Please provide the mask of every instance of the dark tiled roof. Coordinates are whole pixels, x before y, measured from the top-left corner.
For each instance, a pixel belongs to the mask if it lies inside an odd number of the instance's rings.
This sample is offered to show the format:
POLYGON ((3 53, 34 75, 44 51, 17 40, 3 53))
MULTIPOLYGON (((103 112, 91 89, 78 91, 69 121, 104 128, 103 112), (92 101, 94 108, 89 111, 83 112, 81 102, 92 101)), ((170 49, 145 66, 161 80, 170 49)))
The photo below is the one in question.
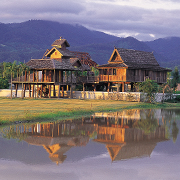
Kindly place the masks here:
POLYGON ((66 45, 66 47, 70 47, 70 46, 66 39, 60 39, 62 38, 55 40, 52 45, 53 46, 61 46, 64 42, 66 45))
POLYGON ((69 59, 62 60, 60 61, 52 59, 32 59, 25 64, 30 67, 32 69, 54 69, 69 70, 79 70, 79 68, 77 68, 73 67, 69 60, 69 59))
POLYGON ((78 66, 79 68, 80 69, 84 71, 90 71, 90 66, 85 64, 81 64, 83 63, 77 58, 70 58, 70 63, 74 66, 76 66, 76 62, 80 65, 78 66))
POLYGON ((85 64, 81 64, 81 67, 79 67, 81 70, 86 71, 90 71, 90 66, 85 64))
POLYGON ((159 65, 145 64, 139 64, 133 63, 129 63, 128 69, 144 69, 158 71, 170 71, 170 70, 159 66, 159 65))
POLYGON ((118 62, 120 63, 111 62, 110 60, 109 64, 98 66, 99 67, 128 67, 128 69, 144 69, 158 71, 171 71, 168 69, 160 67, 154 56, 152 52, 148 52, 135 50, 130 49, 116 48, 118 52, 121 57, 121 58, 124 62, 125 63, 118 62))
POLYGON ((67 49, 64 50, 60 48, 55 48, 64 56, 71 57, 75 57, 75 56, 72 52, 67 49))
POLYGON ((81 64, 89 65, 90 67, 93 66, 93 67, 97 66, 97 63, 90 58, 92 57, 88 54, 90 53, 82 52, 71 51, 74 55, 75 56, 80 60, 81 64))
POLYGON ((154 56, 152 52, 148 52, 135 50, 119 48, 117 48, 118 52, 119 53, 121 57, 125 64, 126 63, 129 67, 129 65, 140 64, 144 64, 144 65, 146 64, 147 66, 151 65, 155 66, 153 65, 159 66, 159 65, 154 56))

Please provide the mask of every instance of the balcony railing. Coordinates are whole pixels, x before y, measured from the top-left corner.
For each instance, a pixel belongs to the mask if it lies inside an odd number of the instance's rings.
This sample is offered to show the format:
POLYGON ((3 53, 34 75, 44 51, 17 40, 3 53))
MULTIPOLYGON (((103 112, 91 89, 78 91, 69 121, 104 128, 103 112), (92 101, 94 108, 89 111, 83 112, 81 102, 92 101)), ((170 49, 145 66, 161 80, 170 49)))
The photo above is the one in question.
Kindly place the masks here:
POLYGON ((115 81, 125 81, 126 80, 125 76, 109 75, 100 75, 99 77, 99 81, 112 81, 110 82, 115 81))

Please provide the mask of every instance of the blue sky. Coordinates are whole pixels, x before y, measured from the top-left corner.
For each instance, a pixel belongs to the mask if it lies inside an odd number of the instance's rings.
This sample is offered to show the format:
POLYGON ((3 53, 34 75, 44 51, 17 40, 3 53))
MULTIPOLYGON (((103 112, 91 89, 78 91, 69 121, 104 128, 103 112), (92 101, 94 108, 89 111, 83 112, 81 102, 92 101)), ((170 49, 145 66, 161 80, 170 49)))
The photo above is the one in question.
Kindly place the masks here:
POLYGON ((112 34, 117 36, 122 37, 132 36, 140 40, 151 40, 163 37, 174 36, 180 36, 180 1, 176 0, 107 0, 65 0, 53 0, 49 1, 45 0, 0 0, 1 4, 0 9, 0 23, 8 23, 21 22, 33 19, 48 20, 57 21, 61 23, 75 24, 79 24, 84 26, 90 29, 102 31, 106 33, 112 34))

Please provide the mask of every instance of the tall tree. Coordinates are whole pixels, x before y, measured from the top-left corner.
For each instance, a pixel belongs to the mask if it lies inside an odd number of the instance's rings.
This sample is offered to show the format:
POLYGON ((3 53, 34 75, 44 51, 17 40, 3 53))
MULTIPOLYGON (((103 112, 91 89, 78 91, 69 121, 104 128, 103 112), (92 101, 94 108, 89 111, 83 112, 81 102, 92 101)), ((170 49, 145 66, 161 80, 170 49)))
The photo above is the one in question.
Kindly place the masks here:
POLYGON ((157 94, 158 89, 158 85, 154 80, 146 79, 146 81, 142 82, 140 85, 140 91, 141 91, 145 93, 146 93, 147 99, 148 102, 152 103, 154 99, 156 92, 157 94))
POLYGON ((3 75, 4 77, 8 77, 9 73, 11 77, 11 99, 12 97, 12 78, 14 77, 17 67, 17 63, 16 65, 17 61, 12 62, 14 63, 4 63, 6 62, 3 63, 4 67, 3 75))
POLYGON ((174 90, 174 92, 177 87, 177 85, 180 80, 179 72, 177 67, 175 67, 174 72, 173 70, 172 75, 171 86, 174 90))

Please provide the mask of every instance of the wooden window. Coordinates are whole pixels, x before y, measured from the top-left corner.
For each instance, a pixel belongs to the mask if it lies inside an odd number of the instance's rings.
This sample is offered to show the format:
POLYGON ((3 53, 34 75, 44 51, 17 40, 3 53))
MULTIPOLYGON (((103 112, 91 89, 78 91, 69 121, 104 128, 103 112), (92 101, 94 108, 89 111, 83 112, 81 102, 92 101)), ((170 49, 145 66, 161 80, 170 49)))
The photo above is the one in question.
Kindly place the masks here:
POLYGON ((103 72, 104 75, 107 75, 107 69, 104 69, 103 72))
POLYGON ((149 76, 149 71, 145 70, 145 76, 149 76))
POLYGON ((116 69, 113 69, 113 75, 116 75, 116 69))

